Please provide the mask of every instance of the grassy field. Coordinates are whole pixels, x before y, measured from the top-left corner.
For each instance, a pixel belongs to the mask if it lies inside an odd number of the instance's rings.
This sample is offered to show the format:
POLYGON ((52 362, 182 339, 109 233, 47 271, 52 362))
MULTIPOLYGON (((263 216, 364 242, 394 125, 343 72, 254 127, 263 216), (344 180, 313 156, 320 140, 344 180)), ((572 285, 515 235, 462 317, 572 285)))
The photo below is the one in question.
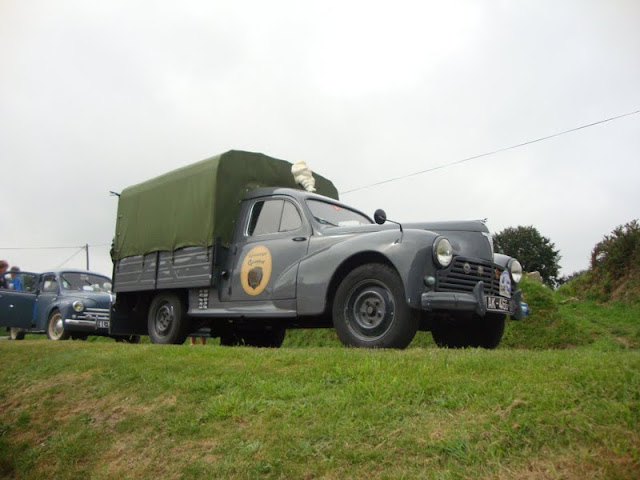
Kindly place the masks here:
POLYGON ((0 341, 0 477, 22 479, 61 478, 129 478, 332 479, 355 478, 383 479, 414 478, 636 479, 640 477, 640 306, 621 304, 601 305, 559 299, 553 306, 542 308, 526 322, 510 323, 502 346, 495 351, 434 349, 428 335, 422 332, 406 351, 363 351, 338 347, 333 332, 292 332, 280 350, 202 346, 168 346, 116 344, 112 341, 86 342, 49 342, 30 336, 22 342, 0 341), (551 341, 550 349, 542 346, 539 336, 551 341))

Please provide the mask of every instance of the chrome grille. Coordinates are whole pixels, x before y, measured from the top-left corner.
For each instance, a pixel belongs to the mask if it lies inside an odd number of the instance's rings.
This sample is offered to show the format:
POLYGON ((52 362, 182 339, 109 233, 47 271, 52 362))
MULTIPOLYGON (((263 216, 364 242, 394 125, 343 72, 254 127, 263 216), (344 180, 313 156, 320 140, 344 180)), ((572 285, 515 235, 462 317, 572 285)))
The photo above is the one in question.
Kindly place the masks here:
POLYGON ((108 308, 86 308, 84 312, 76 317, 79 320, 109 320, 110 312, 108 308))
POLYGON ((505 269, 488 261, 480 261, 476 259, 470 259, 462 257, 456 257, 447 269, 437 271, 436 276, 436 291, 447 292, 472 292, 476 284, 480 281, 484 281, 484 293, 491 295, 499 295, 499 276, 505 269), (497 269, 498 275, 495 274, 497 269))

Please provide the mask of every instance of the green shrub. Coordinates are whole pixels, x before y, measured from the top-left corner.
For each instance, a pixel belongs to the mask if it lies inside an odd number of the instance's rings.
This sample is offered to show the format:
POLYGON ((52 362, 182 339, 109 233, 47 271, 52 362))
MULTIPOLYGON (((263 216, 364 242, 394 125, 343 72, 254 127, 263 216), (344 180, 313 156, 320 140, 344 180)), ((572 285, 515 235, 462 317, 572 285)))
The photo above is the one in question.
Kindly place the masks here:
POLYGON ((616 227, 611 234, 606 236, 594 248, 591 255, 591 270, 590 283, 581 285, 585 288, 584 293, 587 298, 601 301, 617 300, 632 301, 640 301, 640 225, 636 219, 626 224, 616 227))
POLYGON ((550 348, 566 348, 574 346, 588 344, 588 338, 579 330, 574 322, 565 318, 560 314, 556 296, 550 287, 530 280, 525 277, 519 286, 523 291, 523 299, 529 305, 530 315, 518 322, 508 322, 505 329, 505 334, 501 344, 502 348, 545 349, 550 348))

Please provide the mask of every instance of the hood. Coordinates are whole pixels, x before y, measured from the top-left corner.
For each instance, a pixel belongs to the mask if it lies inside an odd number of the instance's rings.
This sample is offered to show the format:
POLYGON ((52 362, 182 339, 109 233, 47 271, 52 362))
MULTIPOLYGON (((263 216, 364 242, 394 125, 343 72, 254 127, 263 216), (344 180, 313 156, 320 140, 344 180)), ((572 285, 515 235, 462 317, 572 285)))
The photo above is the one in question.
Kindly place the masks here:
POLYGON ((493 261, 493 246, 491 236, 487 227, 482 221, 476 220, 469 221, 450 221, 413 223, 404 225, 404 228, 421 229, 428 230, 442 235, 449 239, 452 245, 454 251, 454 255, 463 255, 466 257, 473 257, 493 261))
POLYGON ((399 230, 399 226, 392 223, 386 223, 388 224, 380 225, 376 224, 347 226, 335 227, 327 227, 322 229, 322 234, 326 236, 334 236, 350 234, 359 234, 370 233, 389 230, 399 230))
POLYGON ((450 221, 428 222, 420 222, 403 224, 403 228, 423 229, 440 233, 443 232, 484 232, 488 233, 489 231, 485 224, 479 220, 468 220, 464 221, 450 221))
POLYGON ((79 300, 88 305, 88 302, 93 302, 97 308, 108 308, 112 302, 113 294, 102 292, 75 292, 64 296, 66 301, 72 302, 76 300, 79 300))

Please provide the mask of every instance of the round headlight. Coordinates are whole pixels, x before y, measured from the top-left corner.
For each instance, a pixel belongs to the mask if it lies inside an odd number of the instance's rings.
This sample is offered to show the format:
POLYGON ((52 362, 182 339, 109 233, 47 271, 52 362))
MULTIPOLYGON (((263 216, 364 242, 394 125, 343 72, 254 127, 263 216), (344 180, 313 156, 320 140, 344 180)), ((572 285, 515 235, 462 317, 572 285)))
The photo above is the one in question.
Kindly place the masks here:
POLYGON ((73 309, 77 312, 81 312, 84 308, 84 306, 82 302, 80 301, 74 301, 72 305, 73 309))
POLYGON ((510 263, 509 267, 512 278, 515 283, 519 283, 522 279, 523 271, 522 267, 519 261, 514 259, 510 262, 510 263))
POLYGON ((453 251, 451 243, 445 238, 440 238, 435 245, 434 254, 435 259, 439 265, 443 268, 449 266, 452 260, 453 256, 453 251))

